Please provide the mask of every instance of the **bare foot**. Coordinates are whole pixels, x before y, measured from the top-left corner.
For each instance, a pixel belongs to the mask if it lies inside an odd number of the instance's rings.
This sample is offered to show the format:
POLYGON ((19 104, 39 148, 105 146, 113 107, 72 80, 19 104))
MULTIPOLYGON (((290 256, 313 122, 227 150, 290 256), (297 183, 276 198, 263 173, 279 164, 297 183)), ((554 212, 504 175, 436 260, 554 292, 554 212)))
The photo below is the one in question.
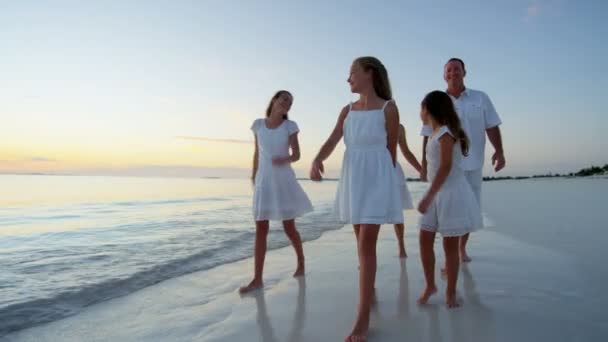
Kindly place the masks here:
POLYGON ((407 254, 405 250, 406 249, 401 249, 399 253, 399 258, 407 258, 407 254))
POLYGON ((298 267, 293 275, 293 277, 299 277, 304 275, 305 274, 305 270, 304 266, 298 266, 298 267))
POLYGON ((345 342, 354 342, 367 341, 367 332, 368 328, 367 326, 363 327, 363 325, 367 325, 368 324, 363 324, 358 321, 349 336, 345 338, 345 342))
POLYGON ((359 310, 352 330, 349 335, 344 340, 348 342, 363 341, 367 341, 367 336, 369 328, 370 318, 370 312, 363 312, 359 310))
POLYGON ((253 279, 248 285, 240 287, 239 290, 240 293, 246 293, 263 287, 263 282, 260 280, 253 279))
POLYGON ((460 303, 458 302, 455 294, 449 295, 450 294, 446 294, 446 304, 448 308, 455 308, 460 307, 460 303))
POLYGON ((446 267, 442 267, 440 271, 441 271, 441 275, 443 276, 447 276, 447 269, 446 267))
POLYGON ((436 286, 432 286, 432 287, 427 286, 417 301, 417 303, 421 305, 426 304, 427 304, 428 300, 431 296, 437 292, 437 290, 436 286))
POLYGON ((467 251, 461 251, 460 254, 460 261, 463 263, 471 262, 472 259, 470 258, 466 252, 467 251))

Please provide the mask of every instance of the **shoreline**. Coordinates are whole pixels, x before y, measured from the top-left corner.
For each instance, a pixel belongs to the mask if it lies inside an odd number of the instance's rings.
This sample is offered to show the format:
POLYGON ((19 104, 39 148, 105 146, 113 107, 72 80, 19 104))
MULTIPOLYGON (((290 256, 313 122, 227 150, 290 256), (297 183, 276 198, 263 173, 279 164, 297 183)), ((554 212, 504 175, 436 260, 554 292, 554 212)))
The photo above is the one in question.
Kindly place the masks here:
MULTIPOLYGON (((469 341, 473 342, 532 341, 598 341, 608 339, 608 319, 601 313, 608 301, 602 286, 608 276, 589 256, 603 250, 599 238, 581 248, 585 235, 573 236, 566 232, 584 229, 589 233, 606 234, 602 222, 607 222, 607 214, 592 195, 603 196, 607 183, 573 182, 560 183, 540 182, 525 197, 520 196, 532 183, 511 184, 495 183, 484 188, 484 207, 493 224, 473 235, 469 251, 474 261, 461 267, 457 293, 463 307, 449 311, 444 304, 445 283, 438 271, 444 259, 439 238, 435 245, 438 294, 431 298, 429 305, 417 306, 416 300, 424 285, 417 244, 417 213, 406 210, 406 246, 409 257, 403 262, 397 256, 397 245, 392 227, 385 224, 381 229, 378 244, 377 304, 372 313, 369 341, 469 341), (569 215, 572 200, 580 204, 577 215, 569 215)), ((126 296, 88 307, 78 315, 4 336, 7 341, 193 341, 341 341, 349 331, 354 318, 358 293, 356 248, 352 227, 324 232, 320 238, 303 244, 307 260, 306 278, 291 278, 296 262, 291 246, 269 251, 266 260, 264 289, 241 297, 236 290, 251 279, 253 262, 251 258, 167 280, 126 296)))
MULTIPOLYGON (((0 173, 0 176, 42 176, 65 177, 87 177, 130 178, 157 179, 180 179, 203 180, 244 180, 250 178, 244 177, 232 177, 210 176, 181 176, 159 175, 153 176, 145 175, 116 175, 110 174, 106 175, 102 174, 63 174, 41 173, 0 173)), ((598 174, 594 175, 579 176, 561 175, 545 175, 523 176, 501 176, 497 177, 493 176, 483 176, 483 182, 495 181, 514 180, 514 181, 525 180, 552 179, 560 178, 561 179, 608 179, 608 174, 598 174)), ((323 178, 323 182, 338 182, 340 178, 333 178, 323 178)), ((424 182, 419 178, 411 178, 407 177, 406 182, 424 182)), ((298 177, 296 181, 311 182, 315 182, 307 178, 298 177)))

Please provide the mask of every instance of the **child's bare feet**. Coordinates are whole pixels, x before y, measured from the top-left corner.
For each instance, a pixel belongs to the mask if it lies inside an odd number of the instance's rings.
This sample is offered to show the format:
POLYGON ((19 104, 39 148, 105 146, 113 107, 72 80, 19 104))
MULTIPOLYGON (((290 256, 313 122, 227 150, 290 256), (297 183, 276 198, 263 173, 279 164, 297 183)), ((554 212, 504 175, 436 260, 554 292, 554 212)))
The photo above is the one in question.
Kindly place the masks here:
POLYGON ((448 308, 456 308, 460 306, 460 304, 457 299, 455 294, 446 294, 446 304, 448 308))
POLYGON ((367 341, 367 337, 364 335, 352 335, 352 334, 346 338, 345 341, 346 342, 363 342, 367 341))
POLYGON ((367 322, 362 322, 365 320, 361 319, 358 319, 354 326, 352 331, 349 336, 345 338, 345 342, 354 342, 367 341, 367 336, 369 324, 369 319, 368 317, 367 322))
POLYGON ((248 285, 240 287, 239 290, 240 293, 246 293, 263 287, 263 283, 261 280, 253 279, 248 285))
POLYGON ((437 290, 436 286, 432 286, 432 287, 427 286, 417 301, 417 303, 421 305, 426 304, 427 304, 428 300, 431 296, 437 292, 437 290))

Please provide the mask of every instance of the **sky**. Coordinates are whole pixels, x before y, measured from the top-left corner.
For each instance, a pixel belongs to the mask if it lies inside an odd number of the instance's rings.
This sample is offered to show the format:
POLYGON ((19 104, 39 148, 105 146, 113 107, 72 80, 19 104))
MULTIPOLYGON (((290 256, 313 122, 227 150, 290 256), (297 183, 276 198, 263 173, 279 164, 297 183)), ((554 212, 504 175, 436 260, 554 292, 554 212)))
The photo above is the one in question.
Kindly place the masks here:
MULTIPOLYGON (((230 1, 33 1, 0 1, 0 173, 41 173, 155 176, 248 176, 253 152, 252 122, 263 115, 271 96, 279 89, 291 90, 295 100, 289 116, 299 124, 302 159, 293 166, 300 176, 306 176, 310 162, 331 131, 341 108, 358 97, 350 92, 346 79, 353 59, 365 55, 377 56, 386 66, 411 150, 421 158, 419 102, 428 91, 445 88, 443 65, 451 57, 461 57, 467 65, 466 86, 488 93, 503 121, 502 130, 507 163, 503 176, 575 171, 593 164, 608 164, 605 135, 608 119, 602 108, 608 83, 608 55, 606 14, 608 2, 552 0, 474 1, 230 1)), ((344 149, 342 142, 327 162, 328 176, 338 174, 344 149)), ((408 176, 416 177, 415 171, 399 156, 408 176)), ((488 157, 484 174, 493 176, 488 157)))

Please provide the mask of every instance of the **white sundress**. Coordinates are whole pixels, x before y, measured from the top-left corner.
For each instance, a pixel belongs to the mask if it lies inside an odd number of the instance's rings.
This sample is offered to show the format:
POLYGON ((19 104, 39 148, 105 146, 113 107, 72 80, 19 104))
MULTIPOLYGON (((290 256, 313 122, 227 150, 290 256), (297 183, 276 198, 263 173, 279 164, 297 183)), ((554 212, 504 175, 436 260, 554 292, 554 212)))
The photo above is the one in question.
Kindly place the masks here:
MULTIPOLYGON (((421 229, 434 232, 438 232, 445 237, 461 236, 484 227, 478 203, 461 167, 461 161, 463 157, 460 144, 454 143, 452 167, 447 178, 435 196, 433 201, 426 213, 420 219, 420 225, 421 229)), ((439 138, 445 134, 453 135, 446 126, 441 126, 437 133, 429 138, 426 151, 427 159, 427 166, 429 182, 433 181, 439 169, 441 156, 439 138)))
POLYGON ((276 166, 272 164, 272 158, 277 157, 284 157, 289 155, 289 137, 299 132, 297 124, 290 120, 284 120, 281 125, 273 129, 268 128, 264 119, 256 119, 251 128, 257 138, 258 152, 258 168, 255 179, 255 185, 253 199, 253 216, 256 221, 269 220, 286 220, 293 219, 313 210, 311 202, 297 181, 295 173, 290 164, 276 166))
POLYGON ((352 104, 343 125, 343 134, 346 147, 335 203, 335 211, 340 221, 344 223, 355 224, 388 224, 403 223, 403 216, 402 203, 399 182, 387 145, 387 137, 384 108, 388 102, 381 109, 360 111, 352 109, 352 104))

